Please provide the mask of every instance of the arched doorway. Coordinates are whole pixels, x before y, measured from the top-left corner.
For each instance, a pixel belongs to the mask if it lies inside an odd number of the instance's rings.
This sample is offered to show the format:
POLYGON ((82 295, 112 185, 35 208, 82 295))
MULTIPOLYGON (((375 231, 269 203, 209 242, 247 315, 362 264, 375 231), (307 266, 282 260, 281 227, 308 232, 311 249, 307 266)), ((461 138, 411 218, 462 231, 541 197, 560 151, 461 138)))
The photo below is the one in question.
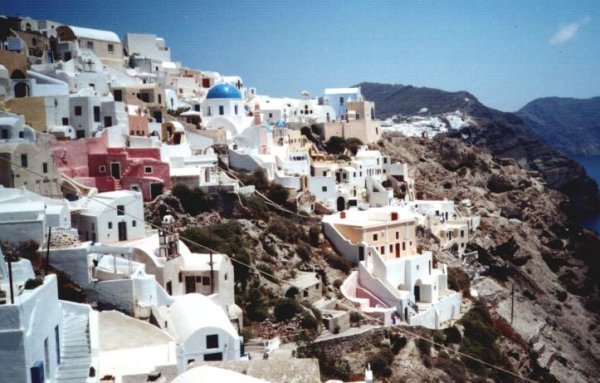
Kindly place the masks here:
POLYGON ((17 69, 13 71, 10 77, 12 79, 25 79, 26 77, 23 71, 17 69))
POLYGON ((340 197, 337 198, 337 211, 341 211, 345 210, 346 206, 346 204, 344 198, 340 196, 340 197))
POLYGON ((14 97, 16 98, 20 98, 29 97, 29 86, 26 82, 20 82, 15 84, 14 89, 14 97))
POLYGON ((415 302, 417 302, 421 300, 420 294, 421 280, 419 280, 421 279, 417 280, 415 284, 414 289, 415 302))

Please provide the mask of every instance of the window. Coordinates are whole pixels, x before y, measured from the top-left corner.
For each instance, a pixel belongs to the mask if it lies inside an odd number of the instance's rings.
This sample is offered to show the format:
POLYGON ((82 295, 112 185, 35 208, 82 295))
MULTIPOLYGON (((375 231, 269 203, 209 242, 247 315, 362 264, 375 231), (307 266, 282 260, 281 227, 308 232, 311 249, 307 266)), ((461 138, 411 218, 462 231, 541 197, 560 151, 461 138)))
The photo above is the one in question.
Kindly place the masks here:
POLYGON ((62 118, 62 125, 65 126, 69 125, 69 119, 67 118, 62 118))
POLYGON ((238 115, 238 105, 235 105, 234 107, 234 111, 235 115, 238 115))
POLYGON ((219 342, 218 335, 214 334, 216 335, 207 335, 206 338, 206 348, 210 349, 219 347, 219 342))
POLYGON ((220 105, 222 106, 219 106, 219 115, 224 115, 224 106, 220 105))
POLYGON ((385 253, 385 246, 381 246, 380 249, 382 251, 380 251, 383 256, 385 253))
POLYGON ((87 41, 87 48, 89 49, 93 49, 93 41, 87 41))
POLYGON ((207 111, 207 115, 209 116, 213 115, 211 113, 211 107, 209 106, 207 111))
POLYGON ((228 279, 228 275, 226 272, 224 275, 224 280, 227 280, 228 279))
POLYGON ((24 131, 19 131, 19 138, 24 138, 24 131))
POLYGON ((377 241, 378 239, 378 234, 374 234, 372 235, 373 241, 377 241))
POLYGON ((145 174, 151 174, 153 170, 151 166, 147 166, 143 168, 145 169, 144 170, 145 174))
POLYGON ((43 171, 43 173, 48 173, 48 165, 45 161, 42 165, 43 171))
POLYGON ((397 239, 399 239, 399 231, 397 231, 395 232, 396 238, 397 239))
POLYGON ((82 107, 80 106, 75 106, 74 109, 74 114, 77 116, 81 116, 82 114, 82 107))
POLYGON ((182 272, 179 272, 178 275, 178 281, 181 282, 183 281, 183 277, 182 272))
POLYGON ((100 165, 98 169, 99 173, 105 173, 106 171, 106 166, 104 165, 100 165))
POLYGON ((100 107, 98 106, 94 106, 93 108, 94 122, 100 122, 100 107))
POLYGON ((132 222, 132 227, 136 227, 136 222, 134 219, 132 222))
POLYGON ((112 229, 112 222, 108 222, 108 229, 112 229))
POLYGON ((206 286, 210 285, 210 277, 206 276, 203 276, 202 279, 202 285, 206 286))
POLYGON ((402 242, 402 250, 405 251, 406 249, 406 242, 402 242))
POLYGON ((117 215, 125 215, 125 212, 124 205, 117 205, 117 215))
POLYGON ((28 166, 28 161, 27 154, 21 154, 21 166, 25 168, 28 166))
POLYGON ((344 103, 344 97, 340 97, 339 102, 340 100, 340 105, 343 105, 344 103))
POLYGON ((109 54, 110 53, 114 53, 114 46, 113 44, 108 44, 107 46, 109 54))
POLYGON ((118 89, 113 91, 114 99, 116 101, 122 101, 122 90, 118 89))
POLYGON ((327 192, 327 186, 322 186, 322 192, 327 192))

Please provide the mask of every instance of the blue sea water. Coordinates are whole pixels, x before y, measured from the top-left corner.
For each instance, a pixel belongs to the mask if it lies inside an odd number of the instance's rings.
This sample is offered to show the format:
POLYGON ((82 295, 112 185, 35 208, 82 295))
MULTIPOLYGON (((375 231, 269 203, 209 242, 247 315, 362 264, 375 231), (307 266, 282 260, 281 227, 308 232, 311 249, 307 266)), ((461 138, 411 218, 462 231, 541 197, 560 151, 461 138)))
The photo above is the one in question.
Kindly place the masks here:
MULTIPOLYGON (((587 156, 585 157, 575 157, 574 159, 582 165, 584 166, 589 176, 592 178, 600 185, 600 156, 587 156)), ((588 228, 595 231, 596 233, 600 233, 600 215, 589 219, 582 223, 588 228)))

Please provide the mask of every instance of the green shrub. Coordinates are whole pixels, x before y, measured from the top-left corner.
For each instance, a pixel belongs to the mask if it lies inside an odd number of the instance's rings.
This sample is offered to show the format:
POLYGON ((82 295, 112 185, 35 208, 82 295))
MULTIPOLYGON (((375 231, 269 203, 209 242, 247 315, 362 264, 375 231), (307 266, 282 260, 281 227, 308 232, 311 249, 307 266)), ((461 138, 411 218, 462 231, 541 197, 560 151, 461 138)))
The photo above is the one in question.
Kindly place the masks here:
POLYGON ((337 279, 333 281, 333 287, 337 289, 339 289, 343 283, 344 282, 340 279, 337 279))
POLYGON ((321 227, 316 225, 310 227, 308 235, 310 245, 314 247, 318 247, 320 243, 320 239, 321 227))
POLYGON ((438 360, 437 367, 443 371, 451 378, 453 382, 458 383, 465 383, 469 381, 467 377, 466 370, 464 363, 458 359, 450 358, 445 352, 440 352, 438 360))
POLYGON ((407 338, 398 334, 393 333, 390 337, 391 348, 393 353, 397 355, 406 345, 408 341, 407 342, 407 338))
POLYGON ((469 276, 465 273, 461 267, 448 267, 448 287, 453 290, 463 292, 463 296, 470 297, 470 280, 469 276))
POLYGON ((392 372, 391 365, 394 360, 394 354, 389 346, 383 346, 376 352, 371 354, 368 361, 374 374, 378 375, 382 377, 387 377, 391 376, 392 372))
POLYGON ((26 281, 24 287, 28 290, 32 290, 42 285, 44 281, 44 277, 42 276, 36 276, 35 278, 31 278, 26 281))
POLYGON ((299 294, 299 290, 296 287, 292 286, 286 291, 285 296, 287 298, 291 299, 295 299, 298 294, 299 294))
POLYGON ((443 330, 445 337, 444 345, 453 344, 460 344, 461 340, 462 340, 462 336, 459 330, 456 326, 452 326, 447 328, 443 330))
POLYGON ((325 144, 325 149, 328 153, 333 154, 337 154, 335 155, 342 153, 346 148, 346 142, 344 138, 342 137, 336 136, 332 136, 325 144))
POLYGON ((256 266, 256 268, 260 273, 261 276, 274 283, 277 283, 278 280, 272 268, 266 264, 261 263, 256 266))
POLYGON ((282 205, 287 201, 289 197, 289 193, 288 189, 278 184, 271 184, 267 192, 267 197, 272 201, 280 205, 282 205))
POLYGON ((294 317, 294 316, 302 311, 301 306, 294 300, 286 298, 282 299, 275 300, 274 310, 274 314, 275 318, 279 321, 285 321, 290 319, 294 317))
POLYGON ((352 263, 348 260, 331 251, 324 251, 323 255, 325 259, 330 266, 343 272, 347 274, 352 270, 352 263))
POLYGON ((317 319, 307 311, 303 311, 301 317, 301 324, 302 328, 313 331, 317 331, 318 329, 319 323, 317 319))
POLYGON ((356 155, 359 147, 364 144, 363 143, 360 139, 353 137, 349 137, 351 138, 346 139, 346 147, 351 151, 352 155, 356 155))
POLYGON ((310 246, 306 243, 302 241, 300 241, 298 245, 296 247, 296 252, 300 258, 304 261, 309 261, 311 258, 312 252, 310 246))
POLYGON ((202 191, 198 188, 191 189, 187 186, 183 184, 178 184, 171 188, 171 194, 177 198, 180 202, 182 207, 187 214, 194 216, 200 213, 214 210, 215 206, 215 201, 207 194, 202 191))
POLYGON ((350 314, 350 322, 352 323, 356 323, 360 322, 363 318, 363 317, 359 312, 355 311, 351 311, 350 314))
POLYGON ((269 222, 267 229, 267 232, 272 233, 283 241, 290 243, 296 243, 300 240, 306 240, 306 234, 301 227, 295 224, 289 220, 285 218, 278 216, 274 216, 269 222))
MULTIPOLYGON (((496 342, 498 335, 494 328, 493 322, 485 303, 481 301, 477 301, 473 307, 464 315, 460 322, 465 327, 463 338, 459 350, 463 353, 482 360, 488 363, 502 367, 512 371, 512 367, 505 356, 501 353, 496 342)), ((478 375, 485 377, 491 377, 501 381, 511 382, 515 380, 511 375, 491 369, 480 363, 468 358, 461 359, 469 370, 478 375)))
POLYGON ((257 195, 251 195, 249 196, 241 196, 242 204, 248 208, 255 217, 264 220, 268 219, 268 214, 269 210, 263 198, 257 195))
POLYGON ((254 338, 255 334, 254 333, 250 327, 247 326, 243 328, 241 335, 243 336, 245 342, 246 341, 247 341, 253 338, 254 338))

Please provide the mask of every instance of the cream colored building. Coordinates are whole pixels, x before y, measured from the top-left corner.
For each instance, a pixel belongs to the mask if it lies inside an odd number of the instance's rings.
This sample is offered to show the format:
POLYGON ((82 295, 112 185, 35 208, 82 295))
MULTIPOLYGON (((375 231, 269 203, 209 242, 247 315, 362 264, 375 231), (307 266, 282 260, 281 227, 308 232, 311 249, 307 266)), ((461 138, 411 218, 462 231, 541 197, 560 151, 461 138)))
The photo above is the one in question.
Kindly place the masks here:
POLYGON ((342 120, 327 122, 323 125, 323 136, 324 140, 328 140, 333 136, 338 136, 347 139, 352 137, 360 139, 364 143, 373 143, 378 141, 381 136, 381 130, 380 121, 374 118, 374 103, 369 101, 351 101, 347 103, 346 118, 342 120))
POLYGON ((123 49, 122 43, 120 39, 114 32, 94 29, 71 26, 61 26, 57 28, 59 58, 64 61, 68 61, 75 57, 74 47, 72 43, 76 43, 75 46, 80 49, 87 49, 93 51, 96 56, 106 65, 116 69, 124 70, 123 49))

